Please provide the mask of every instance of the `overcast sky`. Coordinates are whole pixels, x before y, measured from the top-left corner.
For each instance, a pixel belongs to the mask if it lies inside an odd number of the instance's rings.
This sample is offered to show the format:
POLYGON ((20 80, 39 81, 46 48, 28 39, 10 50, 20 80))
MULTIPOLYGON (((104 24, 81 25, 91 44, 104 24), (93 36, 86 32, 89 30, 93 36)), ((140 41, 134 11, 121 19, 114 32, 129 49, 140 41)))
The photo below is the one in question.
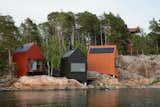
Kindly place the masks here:
POLYGON ((129 27, 135 27, 139 26, 148 32, 149 22, 151 20, 154 18, 156 19, 160 19, 160 0, 0 0, 0 14, 3 15, 12 15, 16 23, 16 25, 18 25, 28 17, 30 17, 34 22, 39 23, 43 22, 47 20, 47 14, 53 11, 71 11, 76 13, 79 12, 88 11, 94 13, 98 15, 102 15, 104 12, 109 13, 107 12, 111 12, 115 14, 119 14, 124 20, 128 26, 129 27))

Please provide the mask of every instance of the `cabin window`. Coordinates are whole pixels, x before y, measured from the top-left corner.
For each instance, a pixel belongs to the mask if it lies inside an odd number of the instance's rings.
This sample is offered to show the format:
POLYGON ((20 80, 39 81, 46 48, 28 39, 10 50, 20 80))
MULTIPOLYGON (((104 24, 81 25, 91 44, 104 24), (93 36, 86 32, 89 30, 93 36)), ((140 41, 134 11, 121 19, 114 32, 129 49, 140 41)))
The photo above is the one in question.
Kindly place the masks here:
POLYGON ((38 60, 29 60, 29 72, 40 71, 42 71, 42 61, 38 60))
POLYGON ((71 63, 71 72, 85 72, 85 67, 86 69, 85 64, 85 63, 71 63))
POLYGON ((89 53, 93 54, 104 53, 113 53, 114 49, 115 48, 91 48, 89 53))
POLYGON ((33 72, 35 70, 37 70, 37 61, 33 61, 32 64, 32 68, 33 72))

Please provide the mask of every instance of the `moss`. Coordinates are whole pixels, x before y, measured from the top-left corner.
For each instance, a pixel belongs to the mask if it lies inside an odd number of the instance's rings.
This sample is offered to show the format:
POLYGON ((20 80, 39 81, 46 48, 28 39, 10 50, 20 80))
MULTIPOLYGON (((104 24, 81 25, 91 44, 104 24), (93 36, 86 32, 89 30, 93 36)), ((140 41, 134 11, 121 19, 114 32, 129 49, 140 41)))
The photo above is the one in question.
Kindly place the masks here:
POLYGON ((160 77, 158 77, 154 80, 153 81, 151 84, 154 84, 160 82, 160 77))

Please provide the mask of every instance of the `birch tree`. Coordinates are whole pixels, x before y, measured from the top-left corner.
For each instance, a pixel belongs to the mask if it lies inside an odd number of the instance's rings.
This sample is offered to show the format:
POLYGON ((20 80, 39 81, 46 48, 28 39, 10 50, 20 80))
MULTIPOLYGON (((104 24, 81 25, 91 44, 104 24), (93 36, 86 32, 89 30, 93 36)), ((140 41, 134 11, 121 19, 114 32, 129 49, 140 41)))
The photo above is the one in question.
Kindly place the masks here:
POLYGON ((49 75, 53 75, 53 71, 58 70, 59 70, 61 58, 64 53, 66 49, 66 47, 65 42, 63 37, 54 36, 50 37, 50 38, 43 41, 41 45, 42 46, 43 54, 45 58, 47 65, 48 76, 49 75))

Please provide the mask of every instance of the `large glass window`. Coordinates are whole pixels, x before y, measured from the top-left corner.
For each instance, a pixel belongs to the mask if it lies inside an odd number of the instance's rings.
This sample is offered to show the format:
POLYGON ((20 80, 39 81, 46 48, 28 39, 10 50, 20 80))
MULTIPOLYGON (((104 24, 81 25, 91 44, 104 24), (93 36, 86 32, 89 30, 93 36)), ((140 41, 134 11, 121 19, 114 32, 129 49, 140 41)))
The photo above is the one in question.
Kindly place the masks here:
POLYGON ((40 71, 44 70, 43 69, 43 66, 42 68, 43 64, 41 60, 35 60, 31 59, 33 60, 29 60, 29 72, 40 71))
POLYGON ((91 48, 89 53, 94 53, 92 54, 101 53, 113 53, 114 49, 115 48, 91 48))
POLYGON ((37 61, 33 61, 32 66, 32 70, 37 70, 37 61))
POLYGON ((85 63, 71 63, 71 72, 85 72, 86 66, 85 68, 85 63))

